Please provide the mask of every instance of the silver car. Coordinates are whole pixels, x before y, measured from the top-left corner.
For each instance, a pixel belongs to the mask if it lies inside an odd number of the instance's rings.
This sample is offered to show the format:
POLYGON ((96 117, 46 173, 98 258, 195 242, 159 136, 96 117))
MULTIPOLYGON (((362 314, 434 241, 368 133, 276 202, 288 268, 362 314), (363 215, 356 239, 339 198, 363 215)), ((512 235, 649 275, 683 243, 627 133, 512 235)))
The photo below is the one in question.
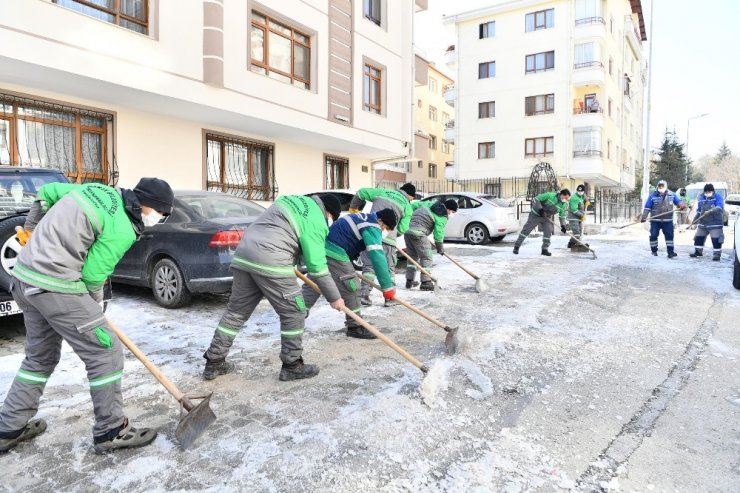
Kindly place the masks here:
POLYGON ((737 208, 740 208, 740 194, 730 194, 725 201, 726 206, 725 209, 732 207, 736 208, 734 214, 734 223, 729 223, 734 225, 734 241, 733 258, 734 262, 733 269, 733 285, 735 288, 740 290, 740 257, 738 253, 738 248, 740 248, 740 215, 737 208))
POLYGON ((483 244, 490 240, 495 242, 503 239, 507 234, 518 232, 521 228, 519 221, 517 220, 515 207, 511 206, 509 201, 486 194, 471 192, 459 192, 428 196, 422 201, 445 201, 449 199, 455 200, 458 205, 458 210, 447 223, 445 230, 445 240, 464 240, 475 245, 483 244))

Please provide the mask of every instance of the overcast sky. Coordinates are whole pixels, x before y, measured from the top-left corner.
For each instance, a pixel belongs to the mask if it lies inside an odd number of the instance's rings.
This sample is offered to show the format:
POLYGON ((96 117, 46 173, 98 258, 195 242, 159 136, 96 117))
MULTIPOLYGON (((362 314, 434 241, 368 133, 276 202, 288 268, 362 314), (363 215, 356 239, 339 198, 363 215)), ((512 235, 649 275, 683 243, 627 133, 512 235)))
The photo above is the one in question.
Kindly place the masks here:
MULTIPOLYGON (((651 145, 656 148, 662 140, 666 128, 675 129, 681 142, 686 143, 688 119, 704 113, 709 115, 690 120, 689 154, 695 160, 705 154, 714 154, 724 140, 736 156, 740 154, 740 65, 737 61, 740 53, 740 0, 653 0, 656 16, 654 26, 651 109, 651 145)), ((415 35, 417 47, 446 74, 452 75, 444 63, 444 52, 447 46, 454 43, 452 29, 442 26, 442 16, 458 13, 502 2, 502 0, 429 0, 429 10, 417 14, 415 35)), ((651 0, 642 0, 648 38, 643 44, 644 57, 649 56, 651 0)))

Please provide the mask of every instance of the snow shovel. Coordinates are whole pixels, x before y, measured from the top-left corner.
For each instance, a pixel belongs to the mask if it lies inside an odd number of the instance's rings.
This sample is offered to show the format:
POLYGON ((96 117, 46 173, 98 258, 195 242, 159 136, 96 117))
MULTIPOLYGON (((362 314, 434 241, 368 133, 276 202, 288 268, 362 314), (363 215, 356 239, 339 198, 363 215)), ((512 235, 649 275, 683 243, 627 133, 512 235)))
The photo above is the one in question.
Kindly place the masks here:
MULTIPOLYGON (((569 237, 582 246, 592 253, 593 257, 592 256, 592 260, 596 260, 597 256, 594 250, 573 235, 569 233, 566 230, 566 233, 569 237)), ((554 219, 551 219, 552 224, 557 227, 558 226, 555 222, 554 219)))
POLYGON ((692 227, 697 225, 699 220, 700 220, 707 215, 713 211, 710 209, 694 219, 694 221, 684 229, 679 229, 678 232, 681 233, 692 228, 692 227))
POLYGON ((447 257, 450 261, 476 280, 475 288, 476 292, 481 293, 487 291, 488 288, 481 278, 471 271, 466 268, 456 260, 444 252, 442 255, 447 257))
MULTIPOLYGON (((623 229, 630 226, 638 224, 639 224, 643 221, 635 221, 624 225, 612 228, 608 228, 611 229, 623 229)), ((668 211, 663 213, 652 216, 649 218, 655 218, 667 215, 668 214, 672 214, 675 212, 673 211, 668 211)))
MULTIPOLYGON (((425 375, 429 372, 429 368, 414 357, 366 321, 349 309, 343 306, 342 311, 390 347, 400 354, 411 363, 415 366, 425 375)), ((318 293, 322 293, 321 292, 318 286, 306 276, 296 269, 294 269, 296 274, 302 281, 308 285, 318 293)))
POLYGON ((434 277, 424 268, 417 262, 409 256, 406 252, 401 249, 397 250, 409 261, 419 269, 421 273, 423 273, 427 276, 433 281, 434 285, 434 292, 436 292, 440 289, 438 280, 434 277))
MULTIPOLYGON (((412 305, 406 301, 401 299, 396 296, 394 300, 429 321, 445 330, 447 333, 445 340, 446 349, 449 354, 454 354, 459 344, 458 334, 459 328, 457 327, 453 328, 434 318, 412 305)), ((356 274, 360 280, 381 291, 383 289, 377 284, 371 280, 360 274, 356 274)))
POLYGON ((216 417, 210 407, 211 393, 204 397, 193 397, 193 399, 203 399, 196 405, 177 388, 138 348, 110 319, 106 319, 109 325, 120 340, 144 365, 152 374, 181 405, 181 417, 175 432, 178 441, 183 449, 188 448, 203 432, 207 427, 215 421, 216 417), (183 417, 183 408, 185 412, 183 417))

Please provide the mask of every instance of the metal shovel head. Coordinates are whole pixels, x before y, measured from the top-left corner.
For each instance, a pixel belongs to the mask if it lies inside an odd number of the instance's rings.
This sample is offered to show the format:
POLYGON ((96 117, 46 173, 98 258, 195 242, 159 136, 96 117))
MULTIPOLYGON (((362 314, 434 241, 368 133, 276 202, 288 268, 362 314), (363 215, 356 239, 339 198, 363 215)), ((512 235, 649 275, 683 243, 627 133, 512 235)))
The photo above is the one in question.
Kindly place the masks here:
POLYGON ((459 330, 459 327, 446 327, 445 329, 447 332, 445 339, 445 343, 447 350, 448 354, 452 355, 456 352, 459 345, 459 340, 457 335, 459 330))
POLYGON ((217 419, 210 407, 210 399, 213 394, 208 394, 199 404, 194 407, 182 417, 176 429, 175 435, 181 447, 186 450, 204 431, 209 426, 217 419))

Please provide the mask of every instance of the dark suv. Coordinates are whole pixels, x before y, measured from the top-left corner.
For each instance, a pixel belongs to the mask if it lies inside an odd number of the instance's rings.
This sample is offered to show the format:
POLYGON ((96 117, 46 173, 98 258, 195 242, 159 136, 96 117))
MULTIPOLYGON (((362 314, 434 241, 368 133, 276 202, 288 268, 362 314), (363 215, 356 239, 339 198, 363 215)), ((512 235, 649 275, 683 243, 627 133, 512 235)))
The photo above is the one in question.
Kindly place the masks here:
MULTIPOLYGON (((56 182, 67 183, 68 179, 62 172, 52 169, 0 165, 0 294, 0 317, 21 312, 9 292, 9 288, 11 277, 10 271, 16 262, 21 246, 15 237, 15 226, 23 226, 28 212, 40 187, 48 183, 56 182)), ((105 300, 110 299, 109 282, 107 284, 105 300)))

